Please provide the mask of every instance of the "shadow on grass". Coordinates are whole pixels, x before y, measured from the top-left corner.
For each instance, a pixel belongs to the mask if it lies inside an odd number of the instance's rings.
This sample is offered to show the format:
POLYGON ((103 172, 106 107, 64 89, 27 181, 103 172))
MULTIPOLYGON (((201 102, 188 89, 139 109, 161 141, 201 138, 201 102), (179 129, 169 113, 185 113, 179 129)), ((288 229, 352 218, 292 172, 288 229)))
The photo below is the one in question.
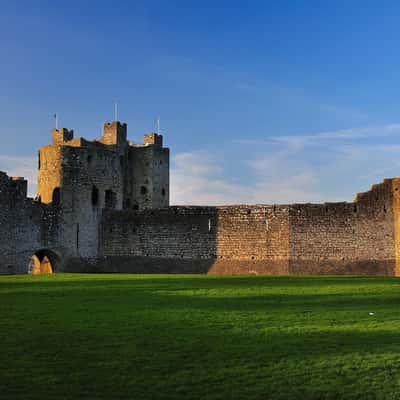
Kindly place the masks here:
POLYGON ((303 286, 307 288, 312 287, 316 287, 321 288, 325 286, 339 285, 344 286, 363 285, 374 286, 382 284, 400 285, 400 279, 395 277, 341 276, 269 276, 265 275, 253 276, 245 276, 241 275, 231 276, 225 275, 221 276, 200 274, 200 275, 189 274, 183 275, 161 275, 151 274, 147 275, 129 274, 65 274, 60 273, 52 275, 40 276, 21 275, 17 276, 13 275, 0 277, 0 290, 2 286, 25 286, 34 285, 37 287, 65 285, 84 285, 90 287, 97 286, 101 283, 107 282, 107 286, 118 286, 122 285, 154 287, 163 286, 167 286, 173 289, 176 287, 185 287, 210 289, 215 287, 222 288, 233 287, 231 288, 244 287, 250 288, 265 287, 280 287, 285 288, 303 286))

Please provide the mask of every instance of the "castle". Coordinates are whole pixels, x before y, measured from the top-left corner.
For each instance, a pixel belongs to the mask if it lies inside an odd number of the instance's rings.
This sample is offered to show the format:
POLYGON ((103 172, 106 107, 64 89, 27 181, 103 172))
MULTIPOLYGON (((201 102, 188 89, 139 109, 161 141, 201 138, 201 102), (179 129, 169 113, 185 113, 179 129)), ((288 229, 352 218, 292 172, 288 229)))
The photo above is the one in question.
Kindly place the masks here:
POLYGON ((225 274, 351 274, 400 276, 400 178, 386 179, 366 193, 359 193, 354 202, 280 205, 246 205, 211 207, 169 205, 169 149, 164 147, 162 135, 154 133, 145 135, 143 145, 127 141, 127 125, 115 121, 104 125, 103 137, 94 141, 74 137, 74 132, 63 128, 52 130, 52 144, 41 148, 38 159, 38 193, 35 199, 27 198, 27 181, 19 177, 10 177, 0 171, 0 274, 66 272, 204 273, 225 274))

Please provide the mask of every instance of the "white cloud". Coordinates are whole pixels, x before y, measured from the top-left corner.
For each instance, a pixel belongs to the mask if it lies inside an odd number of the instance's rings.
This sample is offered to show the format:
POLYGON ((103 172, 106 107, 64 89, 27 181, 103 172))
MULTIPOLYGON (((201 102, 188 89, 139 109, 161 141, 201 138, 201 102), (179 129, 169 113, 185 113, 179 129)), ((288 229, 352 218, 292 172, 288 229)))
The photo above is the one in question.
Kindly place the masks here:
POLYGON ((284 164, 288 164, 287 160, 279 157, 271 158, 260 158, 250 162, 243 161, 243 167, 250 168, 250 173, 256 176, 256 182, 252 184, 241 182, 235 182, 229 174, 218 162, 219 158, 214 154, 207 153, 203 151, 178 154, 173 157, 171 173, 171 204, 211 205, 238 204, 306 202, 317 201, 321 200, 321 196, 310 188, 314 182, 314 177, 311 171, 305 171, 292 175, 284 170, 284 164), (274 174, 272 171, 280 171, 274 174))
POLYGON ((239 155, 232 155, 231 165, 236 164, 243 172, 239 182, 234 179, 234 174, 219 159, 218 154, 199 151, 182 155, 178 154, 173 158, 173 167, 171 171, 171 192, 173 204, 197 204, 204 205, 245 203, 249 204, 262 203, 280 203, 342 201, 351 201, 356 193, 368 189, 371 185, 380 181, 384 178, 400 175, 400 161, 397 156, 400 149, 400 124, 391 124, 378 127, 372 127, 323 132, 312 135, 273 136, 264 140, 254 139, 235 141, 236 145, 240 144, 239 155))
POLYGON ((209 205, 226 204, 232 202, 232 198, 239 202, 245 199, 245 194, 243 190, 243 185, 232 183, 224 180, 222 176, 223 170, 222 166, 218 162, 218 158, 216 154, 212 154, 202 151, 194 151, 196 152, 179 153, 173 156, 171 174, 171 203, 176 204, 209 205))

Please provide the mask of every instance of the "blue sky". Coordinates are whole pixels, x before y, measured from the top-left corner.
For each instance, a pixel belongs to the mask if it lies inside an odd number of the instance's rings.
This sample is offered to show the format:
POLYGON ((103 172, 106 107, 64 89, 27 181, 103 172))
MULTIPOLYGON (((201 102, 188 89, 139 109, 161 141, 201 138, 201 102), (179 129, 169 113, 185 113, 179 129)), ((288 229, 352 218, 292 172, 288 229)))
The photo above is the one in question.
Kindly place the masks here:
POLYGON ((113 102, 118 101, 120 119, 128 123, 129 137, 140 142, 142 134, 154 129, 154 118, 160 114, 165 143, 171 148, 171 202, 176 204, 276 203, 351 200, 357 191, 364 191, 383 178, 400 175, 400 163, 397 155, 400 148, 400 54, 398 47, 400 36, 400 3, 393 1, 286 1, 130 1, 0 1, 0 107, 1 127, 0 170, 29 177, 31 194, 35 191, 36 155, 38 146, 49 144, 54 112, 59 112, 61 125, 75 130, 76 135, 92 139, 100 136, 102 123, 113 118, 113 102))

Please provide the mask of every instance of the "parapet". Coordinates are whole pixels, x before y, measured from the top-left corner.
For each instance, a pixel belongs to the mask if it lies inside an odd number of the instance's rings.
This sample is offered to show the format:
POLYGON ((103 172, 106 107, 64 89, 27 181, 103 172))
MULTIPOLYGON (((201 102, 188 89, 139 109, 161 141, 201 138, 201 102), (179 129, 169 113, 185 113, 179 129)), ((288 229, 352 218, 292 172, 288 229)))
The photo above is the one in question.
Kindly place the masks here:
POLYGON ((144 144, 147 145, 155 145, 159 147, 162 147, 163 145, 163 139, 162 135, 154 133, 149 133, 151 134, 145 134, 144 137, 144 144))
POLYGON ((73 130, 69 130, 65 128, 62 128, 58 129, 53 129, 52 132, 53 145, 58 145, 63 144, 73 139, 74 135, 74 131, 73 130))

